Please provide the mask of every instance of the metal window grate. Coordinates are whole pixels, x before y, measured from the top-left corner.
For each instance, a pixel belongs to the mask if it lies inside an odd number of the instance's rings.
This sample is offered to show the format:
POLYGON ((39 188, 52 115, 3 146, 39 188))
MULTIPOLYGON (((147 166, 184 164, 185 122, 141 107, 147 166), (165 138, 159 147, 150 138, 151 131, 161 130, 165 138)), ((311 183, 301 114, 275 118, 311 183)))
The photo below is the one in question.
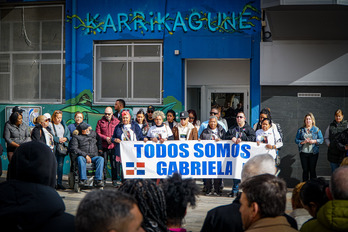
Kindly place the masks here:
POLYGON ((298 92, 297 97, 321 97, 321 93, 299 93, 298 92))

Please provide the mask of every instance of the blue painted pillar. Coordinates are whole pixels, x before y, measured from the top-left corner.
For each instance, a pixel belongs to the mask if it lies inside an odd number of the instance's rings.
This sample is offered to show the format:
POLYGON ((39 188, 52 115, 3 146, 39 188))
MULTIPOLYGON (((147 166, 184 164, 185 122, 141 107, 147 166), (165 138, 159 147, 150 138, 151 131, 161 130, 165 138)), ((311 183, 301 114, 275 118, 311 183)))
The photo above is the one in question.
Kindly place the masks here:
POLYGON ((250 105, 251 125, 252 125, 257 122, 259 116, 261 100, 261 96, 260 75, 260 47, 261 37, 259 33, 256 33, 252 38, 251 44, 252 48, 252 56, 250 62, 250 105))

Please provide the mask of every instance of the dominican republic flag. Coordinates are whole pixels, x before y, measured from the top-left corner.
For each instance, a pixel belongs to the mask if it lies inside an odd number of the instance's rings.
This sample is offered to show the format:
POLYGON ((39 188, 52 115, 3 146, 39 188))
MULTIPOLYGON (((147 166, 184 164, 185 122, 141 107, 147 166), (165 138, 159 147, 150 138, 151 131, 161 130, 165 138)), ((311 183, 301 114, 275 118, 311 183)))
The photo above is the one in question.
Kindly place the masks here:
POLYGON ((136 175, 145 175, 145 162, 126 162, 126 175, 135 175, 135 171, 136 171, 136 175))

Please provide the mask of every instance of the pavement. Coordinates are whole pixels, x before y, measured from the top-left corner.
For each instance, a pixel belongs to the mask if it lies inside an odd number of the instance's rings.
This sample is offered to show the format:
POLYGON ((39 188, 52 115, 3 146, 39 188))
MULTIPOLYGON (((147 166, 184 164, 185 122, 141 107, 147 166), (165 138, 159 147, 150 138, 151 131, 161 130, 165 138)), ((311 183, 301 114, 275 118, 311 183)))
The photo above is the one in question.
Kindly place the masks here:
MULTIPOLYGON (((202 191, 198 197, 196 206, 194 209, 188 208, 186 217, 185 217, 183 226, 189 231, 195 232, 199 232, 202 226, 207 213, 211 209, 223 205, 230 204, 235 198, 229 198, 227 194, 231 192, 231 187, 227 186, 232 186, 232 180, 225 180, 225 185, 222 196, 205 196, 202 191)), ((74 215, 75 215, 78 207, 79 203, 85 195, 89 192, 94 190, 83 190, 79 193, 75 193, 72 189, 68 189, 64 191, 57 191, 62 196, 66 206, 66 211, 74 215)), ((292 212, 291 201, 292 189, 288 189, 287 198, 287 202, 286 213, 292 212)), ((104 189, 113 188, 111 181, 107 181, 107 183, 104 189)), ((200 179, 196 181, 201 190, 203 187, 203 183, 200 179)), ((64 183, 67 185, 67 182, 64 183)))
MULTIPOLYGON (((209 210, 218 206, 229 204, 235 199, 228 197, 228 193, 231 192, 232 180, 224 180, 225 186, 223 190, 222 196, 205 196, 203 192, 201 192, 197 199, 197 203, 194 209, 188 207, 186 218, 185 216, 183 227, 188 230, 186 231, 199 232, 203 224, 206 215, 209 210)), ((78 193, 74 192, 73 189, 68 189, 63 191, 59 190, 57 191, 62 198, 65 204, 66 208, 66 212, 71 214, 76 215, 77 209, 80 202, 88 192, 93 191, 93 189, 82 190, 78 193)), ((287 200, 286 213, 291 212, 291 199, 292 189, 288 189, 287 200)), ((109 189, 114 188, 111 181, 107 181, 106 185, 103 189, 109 189)), ((68 179, 67 175, 63 175, 63 184, 68 187, 68 179)), ((203 183, 200 179, 196 181, 201 190, 203 187, 203 183)), ((0 179, 0 182, 5 181, 6 175, 6 171, 0 179)))

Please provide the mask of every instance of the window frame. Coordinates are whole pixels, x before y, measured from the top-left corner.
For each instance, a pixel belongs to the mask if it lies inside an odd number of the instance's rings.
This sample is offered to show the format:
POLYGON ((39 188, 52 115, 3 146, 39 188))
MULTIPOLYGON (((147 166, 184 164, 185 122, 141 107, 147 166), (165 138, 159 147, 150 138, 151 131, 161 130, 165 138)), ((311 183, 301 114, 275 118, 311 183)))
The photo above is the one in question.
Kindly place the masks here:
POLYGON ((163 87, 163 45, 162 41, 152 41, 134 42, 126 41, 128 42, 116 41, 95 41, 94 45, 93 54, 93 65, 94 63, 93 82, 94 94, 93 99, 94 104, 97 105, 114 104, 116 99, 124 99, 128 104, 135 105, 144 105, 148 104, 157 105, 161 105, 163 101, 163 95, 162 97, 163 87), (134 63, 139 63, 143 63, 158 62, 160 67, 159 72, 159 98, 135 98, 134 95, 134 63), (127 67, 126 73, 127 79, 127 97, 123 96, 115 96, 110 98, 102 97, 101 66, 103 62, 122 62, 122 61, 126 63, 127 67), (101 51, 96 48, 101 47, 106 47, 109 46, 126 46, 127 57, 103 57, 99 59, 97 58, 99 57, 97 53, 101 51), (160 56, 134 56, 134 46, 160 46, 160 56), (129 96, 129 89, 131 86, 131 96, 129 96), (131 54, 128 54, 130 50, 131 54))
POLYGON ((61 16, 60 20, 28 20, 24 22, 38 22, 40 26, 39 49, 41 50, 27 51, 14 51, 13 48, 14 41, 13 40, 13 28, 14 28, 13 24, 18 23, 18 21, 11 21, 7 24, 9 24, 9 46, 10 50, 6 51, 0 51, 0 55, 8 55, 10 58, 3 61, 8 61, 8 68, 7 72, 0 72, 0 75, 9 75, 9 98, 5 100, 0 99, 0 103, 23 104, 60 104, 64 103, 64 95, 63 91, 64 87, 65 67, 65 45, 64 47, 65 39, 64 40, 65 32, 64 30, 65 26, 65 8, 64 4, 53 4, 51 5, 37 5, 9 7, 3 7, 0 9, 5 9, 9 8, 14 10, 19 9, 25 10, 31 8, 36 8, 61 7, 61 16), (38 99, 30 99, 26 100, 22 99, 14 99, 14 68, 16 64, 21 65, 31 63, 35 63, 37 62, 39 66, 38 86, 38 90, 39 94, 38 99), (42 99, 41 95, 43 91, 42 86, 42 65, 46 65, 48 64, 53 64, 60 65, 60 87, 59 96, 53 99, 42 99), (42 46, 43 24, 46 22, 61 22, 61 35, 60 50, 42 50, 42 46), (39 55, 39 58, 34 60, 29 58, 23 59, 14 60, 14 55, 25 55, 28 54, 39 55), (55 54, 61 56, 54 59, 42 59, 42 56, 46 54, 55 54))

